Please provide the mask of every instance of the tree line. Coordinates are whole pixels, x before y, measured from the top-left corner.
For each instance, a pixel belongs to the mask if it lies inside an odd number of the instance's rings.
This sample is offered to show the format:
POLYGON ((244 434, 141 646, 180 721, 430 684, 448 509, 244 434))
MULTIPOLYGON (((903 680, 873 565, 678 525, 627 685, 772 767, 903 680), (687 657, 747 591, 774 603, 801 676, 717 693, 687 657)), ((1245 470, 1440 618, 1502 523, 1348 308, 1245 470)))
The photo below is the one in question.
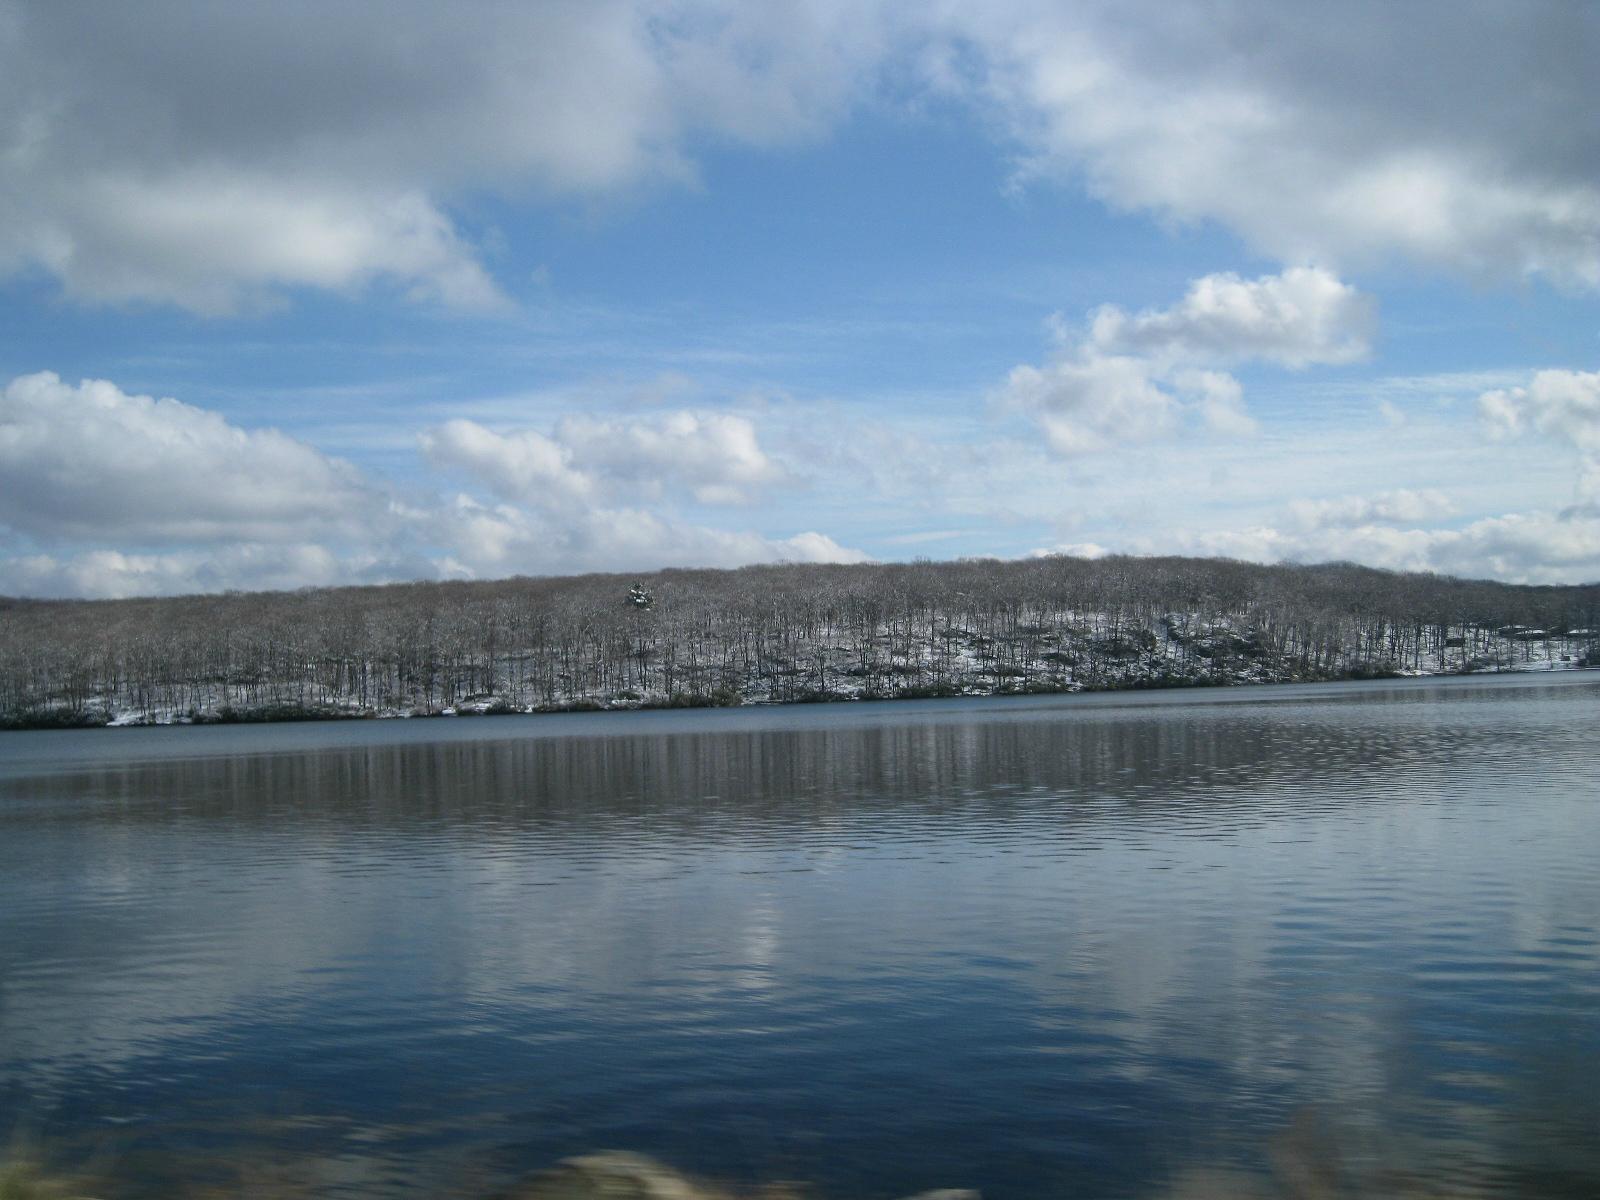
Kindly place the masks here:
POLYGON ((733 570, 668 570, 645 576, 601 574, 93 601, 0 599, 0 722, 13 726, 99 723, 109 719, 221 719, 775 702, 1325 679, 1495 669, 1536 661, 1599 663, 1600 586, 1521 586, 1336 564, 1267 566, 1222 559, 1052 556, 1025 560, 757 566, 733 570))

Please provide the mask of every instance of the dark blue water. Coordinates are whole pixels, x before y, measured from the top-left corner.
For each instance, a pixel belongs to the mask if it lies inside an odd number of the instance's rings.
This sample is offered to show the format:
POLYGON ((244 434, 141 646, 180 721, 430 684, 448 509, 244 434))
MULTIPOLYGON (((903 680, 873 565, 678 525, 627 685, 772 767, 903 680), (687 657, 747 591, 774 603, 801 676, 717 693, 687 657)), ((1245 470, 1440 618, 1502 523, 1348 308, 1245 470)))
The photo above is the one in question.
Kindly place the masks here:
POLYGON ((1287 1195, 1315 1171, 1362 1195, 1600 1196, 1600 673, 1564 676, 704 712, 0 735, 0 1131, 21 1126, 70 1160, 90 1153, 126 1196, 166 1195, 260 1168, 330 1196, 485 1194, 566 1154, 621 1146, 724 1180, 806 1180, 821 1197, 888 1197, 948 1185, 1005 1197, 1220 1195, 1217 1171, 1287 1195))

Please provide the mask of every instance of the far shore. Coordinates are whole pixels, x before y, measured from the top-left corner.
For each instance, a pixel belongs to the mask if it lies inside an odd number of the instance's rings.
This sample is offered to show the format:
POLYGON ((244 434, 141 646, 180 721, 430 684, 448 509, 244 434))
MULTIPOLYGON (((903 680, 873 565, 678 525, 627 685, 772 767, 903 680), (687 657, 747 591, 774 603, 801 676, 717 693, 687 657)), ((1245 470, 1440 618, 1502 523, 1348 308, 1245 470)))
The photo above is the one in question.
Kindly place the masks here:
POLYGON ((430 708, 395 709, 323 705, 275 704, 196 711, 111 712, 101 708, 75 712, 60 710, 0 717, 0 732, 393 720, 411 720, 714 709, 946 699, 1099 694, 1156 691, 1233 689, 1314 683, 1335 683, 1403 679, 1434 679, 1563 673, 1600 669, 1600 664, 1542 663, 1467 670, 1366 670, 1302 677, 1228 679, 1163 677, 1122 679, 1095 684, 1011 686, 986 689, 907 687, 892 691, 812 692, 786 698, 680 694, 669 697, 621 697, 579 700, 547 705, 515 705, 493 696, 468 698, 456 704, 430 708))

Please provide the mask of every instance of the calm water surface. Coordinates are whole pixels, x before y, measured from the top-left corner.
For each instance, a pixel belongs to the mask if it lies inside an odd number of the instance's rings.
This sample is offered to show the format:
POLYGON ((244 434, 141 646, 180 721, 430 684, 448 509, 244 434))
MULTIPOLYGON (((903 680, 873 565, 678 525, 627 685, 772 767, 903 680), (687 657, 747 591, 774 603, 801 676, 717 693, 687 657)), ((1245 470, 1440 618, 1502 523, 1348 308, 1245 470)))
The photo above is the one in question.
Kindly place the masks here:
POLYGON ((887 1197, 936 1186, 979 1186, 988 1198, 1172 1196, 1202 1167, 1265 1172, 1291 1152, 1326 1156, 1370 1191, 1410 1172, 1448 1196, 1600 1196, 1600 673, 1562 676, 707 712, 0 735, 0 1122, 110 1163, 132 1196, 204 1180, 210 1162, 289 1164, 329 1196, 483 1193, 563 1155, 616 1145, 728 1180, 806 1179, 824 1197, 887 1197))

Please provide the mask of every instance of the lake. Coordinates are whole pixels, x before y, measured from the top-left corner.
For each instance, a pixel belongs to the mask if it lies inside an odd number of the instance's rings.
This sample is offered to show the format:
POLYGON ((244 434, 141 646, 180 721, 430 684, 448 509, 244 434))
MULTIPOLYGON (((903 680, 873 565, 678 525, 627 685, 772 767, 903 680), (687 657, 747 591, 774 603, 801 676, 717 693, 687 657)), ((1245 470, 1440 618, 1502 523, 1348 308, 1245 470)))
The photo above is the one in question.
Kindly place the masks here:
POLYGON ((1554 675, 704 711, 0 734, 0 1135, 18 1128, 71 1162, 90 1157, 137 1197, 264 1172, 333 1196, 484 1195, 565 1155, 618 1146, 723 1180, 805 1180, 819 1197, 890 1198, 933 1187, 979 1187, 987 1198, 1216 1196, 1216 1172, 1237 1172, 1291 1192, 1297 1173, 1334 1172, 1366 1195, 1600 1196, 1600 671, 1554 675))

